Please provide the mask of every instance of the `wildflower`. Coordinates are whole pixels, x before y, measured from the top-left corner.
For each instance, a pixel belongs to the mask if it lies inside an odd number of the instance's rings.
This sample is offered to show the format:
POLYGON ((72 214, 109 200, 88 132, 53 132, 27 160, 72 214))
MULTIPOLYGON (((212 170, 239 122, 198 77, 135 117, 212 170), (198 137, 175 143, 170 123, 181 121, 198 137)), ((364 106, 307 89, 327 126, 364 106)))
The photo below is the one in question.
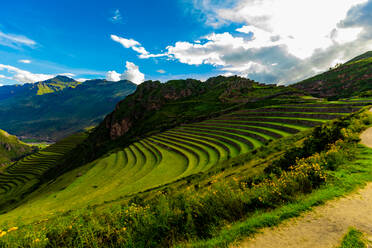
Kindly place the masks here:
POLYGON ((37 238, 33 241, 36 242, 40 242, 40 240, 41 239, 37 238))
POLYGON ((124 227, 122 229, 123 231, 127 231, 125 230, 128 228, 124 227))
POLYGON ((8 233, 5 231, 3 231, 0 233, 0 237, 2 237, 6 235, 8 233))
POLYGON ((18 230, 18 227, 12 227, 7 231, 10 232, 18 230))

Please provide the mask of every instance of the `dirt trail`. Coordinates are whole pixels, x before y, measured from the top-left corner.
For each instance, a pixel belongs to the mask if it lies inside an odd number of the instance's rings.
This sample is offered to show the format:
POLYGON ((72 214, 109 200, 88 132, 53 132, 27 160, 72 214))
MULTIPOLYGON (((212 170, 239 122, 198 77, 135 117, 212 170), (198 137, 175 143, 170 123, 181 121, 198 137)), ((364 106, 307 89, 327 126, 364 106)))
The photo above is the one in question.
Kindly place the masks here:
MULTIPOLYGON (((277 227, 264 229, 254 237, 241 242, 238 247, 259 248, 326 248, 338 247, 343 237, 347 232, 349 227, 354 227, 367 234, 369 240, 372 240, 372 183, 368 183, 366 187, 345 197, 329 201, 324 205, 316 207, 310 212, 305 213, 303 216, 285 221, 285 222, 277 227)), ((361 143, 372 148, 372 127, 361 134, 361 143)))

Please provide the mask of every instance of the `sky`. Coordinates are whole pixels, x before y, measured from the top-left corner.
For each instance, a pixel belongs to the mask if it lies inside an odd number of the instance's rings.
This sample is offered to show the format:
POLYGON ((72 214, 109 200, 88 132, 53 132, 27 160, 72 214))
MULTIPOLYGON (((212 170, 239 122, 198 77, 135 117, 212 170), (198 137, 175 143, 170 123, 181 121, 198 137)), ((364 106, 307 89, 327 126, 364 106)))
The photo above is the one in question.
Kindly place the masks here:
POLYGON ((48 79, 58 75, 66 75, 80 81, 99 78, 114 81, 126 79, 138 84, 146 80, 159 80, 163 82, 172 79, 194 78, 202 80, 218 75, 240 75, 263 83, 284 84, 293 83, 326 70, 337 63, 341 63, 372 49, 372 0, 174 0, 159 0, 155 1, 141 0, 101 0, 62 0, 58 1, 34 0, 24 0, 12 1, 5 0, 0 3, 0 85, 31 83, 48 79))

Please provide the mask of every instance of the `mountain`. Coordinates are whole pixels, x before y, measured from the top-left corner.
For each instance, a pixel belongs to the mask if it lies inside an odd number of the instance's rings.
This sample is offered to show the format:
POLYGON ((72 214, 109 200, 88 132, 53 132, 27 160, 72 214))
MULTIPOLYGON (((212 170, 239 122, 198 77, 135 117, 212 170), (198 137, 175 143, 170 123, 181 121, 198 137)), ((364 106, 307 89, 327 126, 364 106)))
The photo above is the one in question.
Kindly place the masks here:
POLYGON ((95 128, 81 147, 82 151, 76 152, 77 155, 85 154, 84 159, 93 159, 102 154, 116 147, 123 147, 141 138, 149 136, 179 125, 209 119, 240 108, 253 108, 273 104, 279 102, 286 102, 281 98, 287 98, 301 100, 298 96, 303 94, 299 91, 290 87, 278 87, 274 85, 265 85, 248 79, 235 76, 229 77, 220 76, 213 77, 204 82, 192 79, 182 80, 172 80, 165 83, 161 83, 157 81, 147 81, 138 86, 134 93, 118 103, 112 113, 106 116, 103 122, 96 128, 95 128))
POLYGON ((292 86, 314 96, 323 98, 336 99, 345 98, 355 96, 372 96, 372 50, 359 56, 341 65, 338 65, 326 72, 315 76, 293 85, 292 86))
POLYGON ((19 141, 15 136, 11 135, 6 132, 2 130, 0 130, 0 166, 4 165, 10 162, 14 161, 31 153, 37 148, 33 147, 32 147, 19 141))
POLYGON ((60 75, 53 78, 45 81, 39 82, 33 85, 37 90, 37 95, 42 95, 51 93, 64 90, 66 88, 74 88, 80 84, 82 83, 75 81, 75 80, 65 76, 60 76, 60 75))
POLYGON ((74 80, 74 79, 64 76, 59 75, 54 78, 44 81, 33 83, 28 83, 21 85, 7 85, 0 87, 0 101, 2 101, 11 98, 18 98, 29 97, 35 95, 42 95, 51 93, 63 90, 67 88, 74 88, 81 83, 74 80))
MULTIPOLYGON (((225 227, 262 213, 266 213, 287 204, 301 202, 312 191, 328 186, 327 175, 331 184, 353 173, 370 173, 370 169, 360 170, 360 166, 349 169, 343 164, 341 172, 336 171, 340 164, 351 161, 358 142, 357 133, 372 122, 364 107, 369 103, 348 100, 333 102, 304 95, 302 91, 288 86, 264 85, 245 78, 219 76, 203 82, 191 79, 183 80, 172 80, 166 83, 148 81, 138 86, 136 91, 117 104, 113 112, 107 115, 96 128, 69 136, 44 149, 22 159, 5 168, 0 175, 0 223, 3 247, 25 247, 39 245, 43 247, 171 247, 212 238, 225 227)), ((75 94, 79 88, 108 82, 95 79, 72 88, 36 97, 40 99, 57 99, 68 92, 75 94)), ((296 207, 296 214, 285 212, 279 217, 299 215, 296 207)), ((259 226, 267 226, 266 218, 259 226)), ((319 204, 318 200, 310 202, 319 204)))
POLYGON ((67 77, 62 76, 58 76, 52 79, 32 84, 17 85, 0 87, 0 128, 23 138, 32 138, 47 141, 54 141, 85 128, 97 125, 104 117, 108 113, 112 110, 117 102, 133 92, 136 88, 135 84, 125 80, 117 82, 111 82, 104 80, 91 80, 81 83, 67 77))

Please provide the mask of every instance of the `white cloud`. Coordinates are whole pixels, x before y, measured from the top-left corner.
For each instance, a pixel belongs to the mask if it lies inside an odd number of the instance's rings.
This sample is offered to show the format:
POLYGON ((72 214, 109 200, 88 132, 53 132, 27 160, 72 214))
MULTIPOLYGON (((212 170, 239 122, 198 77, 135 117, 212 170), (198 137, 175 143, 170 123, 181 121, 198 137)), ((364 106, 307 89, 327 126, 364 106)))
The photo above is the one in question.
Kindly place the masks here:
POLYGON ((21 46, 27 46, 32 47, 36 45, 36 42, 26 37, 27 36, 12 34, 7 34, 0 31, 0 45, 6 46, 14 48, 18 48, 21 46))
POLYGON ((136 52, 140 54, 139 57, 143 59, 166 56, 165 55, 167 54, 150 54, 139 42, 132 39, 128 39, 114 35, 110 35, 111 39, 119 43, 126 48, 130 48, 134 50, 136 52))
POLYGON ((121 74, 116 72, 117 71, 108 71, 106 75, 106 79, 107 81, 111 81, 116 82, 121 80, 120 78, 121 74))
POLYGON ((0 73, 0 79, 13 79, 10 77, 6 77, 8 76, 2 75, 0 73))
POLYGON ((108 71, 106 75, 106 80, 108 81, 112 81, 116 82, 122 80, 128 80, 136 84, 138 84, 142 83, 145 79, 145 77, 143 73, 141 73, 138 66, 131 62, 127 61, 126 64, 126 72, 125 70, 123 74, 121 74, 115 71, 108 71))
POLYGON ((10 78, 18 82, 23 83, 32 83, 46 80, 54 77, 56 75, 44 74, 35 74, 28 71, 22 70, 18 68, 8 65, 0 64, 0 70, 4 70, 4 69, 13 74, 14 75, 10 78))
POLYGON ((141 84, 145 79, 145 78, 144 74, 139 71, 139 67, 133 63, 127 61, 126 64, 126 71, 121 75, 121 79, 125 79, 130 81, 136 84, 141 84))
POLYGON ((69 77, 71 78, 77 76, 75 74, 71 73, 61 73, 57 75, 59 75, 69 77))
POLYGON ((0 87, 5 86, 2 84, 0 84, 0 87))
POLYGON ((157 72, 162 74, 166 73, 166 71, 162 69, 158 69, 160 70, 157 70, 157 72))
POLYGON ((84 82, 88 80, 89 80, 91 79, 83 78, 77 78, 76 81, 84 83, 82 82, 84 82))
POLYGON ((135 46, 139 46, 142 45, 138 42, 132 39, 128 39, 120 37, 115 35, 110 35, 111 39, 119 43, 125 47, 126 48, 131 48, 135 46))
POLYGON ((31 62, 31 60, 23 59, 22 60, 18 60, 18 62, 26 64, 30 64, 31 62))
POLYGON ((110 18, 110 22, 111 21, 114 23, 121 23, 123 19, 119 9, 116 9, 113 14, 114 15, 110 18))
POLYGON ((289 52, 293 55, 301 59, 308 58, 318 49, 325 49, 333 45, 333 40, 330 36, 335 29, 343 37, 337 40, 337 42, 343 42, 355 40, 359 30, 346 30, 336 27, 338 23, 345 18, 349 10, 354 6, 358 4, 367 2, 367 0, 326 0, 301 1, 285 0, 238 0, 233 8, 218 8, 213 1, 207 0, 202 0, 204 8, 207 14, 211 16, 210 9, 214 10, 213 13, 218 20, 223 23, 243 23, 252 28, 257 38, 260 42, 256 42, 258 46, 261 42, 265 46, 269 35, 281 37, 280 44, 286 45, 289 52))
POLYGON ((217 68, 227 75, 236 74, 249 77, 267 83, 283 83, 294 82, 329 68, 330 64, 336 62, 343 62, 372 48, 372 27, 371 22, 372 0, 320 0, 308 1, 274 0, 193 0, 196 9, 203 11, 206 16, 203 22, 214 27, 232 23, 241 27, 236 30, 222 33, 215 32, 193 42, 187 41, 180 41, 166 47, 165 52, 160 54, 151 54, 137 41, 112 35, 112 39, 137 52, 140 58, 163 57, 186 64, 193 65, 209 64, 217 68))

